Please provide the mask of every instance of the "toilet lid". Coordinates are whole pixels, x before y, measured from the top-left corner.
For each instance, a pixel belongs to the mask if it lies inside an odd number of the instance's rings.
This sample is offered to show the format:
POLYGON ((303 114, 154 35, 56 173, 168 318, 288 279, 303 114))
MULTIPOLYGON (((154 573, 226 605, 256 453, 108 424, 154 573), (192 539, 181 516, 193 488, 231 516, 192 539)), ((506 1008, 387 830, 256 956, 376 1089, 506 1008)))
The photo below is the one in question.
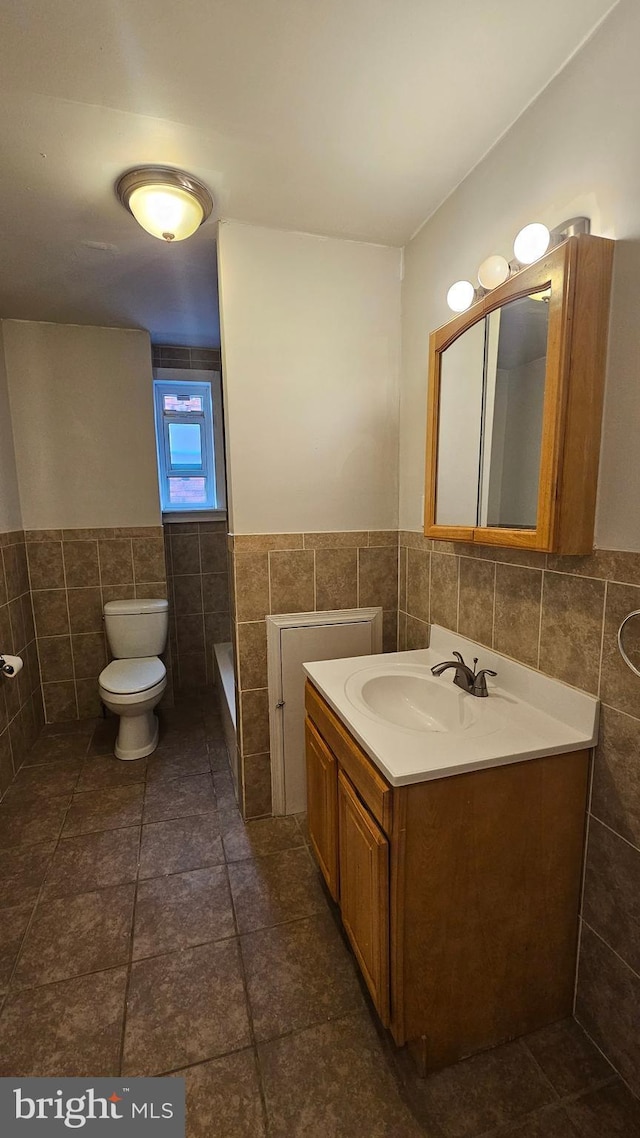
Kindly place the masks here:
POLYGON ((145 691, 153 687, 166 676, 166 668, 158 657, 114 660, 103 670, 99 677, 99 683, 105 690, 115 694, 132 694, 145 691))

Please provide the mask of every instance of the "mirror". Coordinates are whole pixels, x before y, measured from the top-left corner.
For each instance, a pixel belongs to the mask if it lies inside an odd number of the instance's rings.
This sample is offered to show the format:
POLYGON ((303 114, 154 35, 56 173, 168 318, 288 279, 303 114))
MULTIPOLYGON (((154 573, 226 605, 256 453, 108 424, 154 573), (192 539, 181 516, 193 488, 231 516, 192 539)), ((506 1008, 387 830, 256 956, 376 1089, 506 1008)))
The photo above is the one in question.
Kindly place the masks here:
POLYGON ((436 494, 436 525, 536 530, 546 366, 550 289, 508 302, 468 328, 441 353, 436 494))
POLYGON ((481 526, 536 530, 548 332, 548 303, 551 292, 547 291, 515 300, 492 312, 486 318, 486 355, 484 381, 480 507, 478 521, 481 526))

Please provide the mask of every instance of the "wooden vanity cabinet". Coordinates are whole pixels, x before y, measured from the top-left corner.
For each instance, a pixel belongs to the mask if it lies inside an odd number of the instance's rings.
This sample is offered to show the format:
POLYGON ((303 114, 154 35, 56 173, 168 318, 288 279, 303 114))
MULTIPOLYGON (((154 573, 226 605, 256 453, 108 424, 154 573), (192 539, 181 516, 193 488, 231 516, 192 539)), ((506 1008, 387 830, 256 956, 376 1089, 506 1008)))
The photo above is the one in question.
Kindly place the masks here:
POLYGON ((306 684, 308 820, 312 846, 331 895, 340 907, 343 924, 378 1014, 398 1045, 409 1044, 422 1070, 428 1071, 571 1015, 575 975, 579 900, 583 857, 589 754, 588 750, 520 762, 399 787, 391 787, 311 683, 306 684))

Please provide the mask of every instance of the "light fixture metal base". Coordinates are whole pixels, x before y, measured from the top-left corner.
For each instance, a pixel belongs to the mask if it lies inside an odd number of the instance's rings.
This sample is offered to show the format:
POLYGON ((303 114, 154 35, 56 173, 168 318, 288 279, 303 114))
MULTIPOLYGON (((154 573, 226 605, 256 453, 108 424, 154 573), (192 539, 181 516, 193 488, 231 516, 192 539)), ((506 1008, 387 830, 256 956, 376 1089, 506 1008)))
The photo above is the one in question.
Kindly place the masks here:
POLYGON ((181 189, 191 194, 199 203, 203 211, 202 224, 212 213, 214 202, 210 192, 204 183, 194 176, 180 169, 161 165, 147 165, 133 168, 123 173, 117 181, 114 188, 119 201, 131 212, 129 200, 134 190, 146 185, 167 185, 181 189))

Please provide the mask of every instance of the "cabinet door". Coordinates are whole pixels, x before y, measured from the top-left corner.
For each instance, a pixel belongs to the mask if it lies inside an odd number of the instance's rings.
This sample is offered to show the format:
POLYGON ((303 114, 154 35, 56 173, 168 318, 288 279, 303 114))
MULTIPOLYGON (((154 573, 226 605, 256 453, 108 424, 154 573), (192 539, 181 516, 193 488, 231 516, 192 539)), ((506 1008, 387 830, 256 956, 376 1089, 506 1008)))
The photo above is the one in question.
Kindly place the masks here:
POLYGON ((389 1025, 389 922, 390 918, 389 871, 389 846, 384 834, 357 796, 350 782, 340 770, 338 780, 340 904, 343 923, 383 1025, 389 1025))
POLYGON ((337 795, 337 764, 336 760, 315 729, 308 717, 305 723, 307 783, 307 821, 312 846, 333 900, 338 900, 337 795))

